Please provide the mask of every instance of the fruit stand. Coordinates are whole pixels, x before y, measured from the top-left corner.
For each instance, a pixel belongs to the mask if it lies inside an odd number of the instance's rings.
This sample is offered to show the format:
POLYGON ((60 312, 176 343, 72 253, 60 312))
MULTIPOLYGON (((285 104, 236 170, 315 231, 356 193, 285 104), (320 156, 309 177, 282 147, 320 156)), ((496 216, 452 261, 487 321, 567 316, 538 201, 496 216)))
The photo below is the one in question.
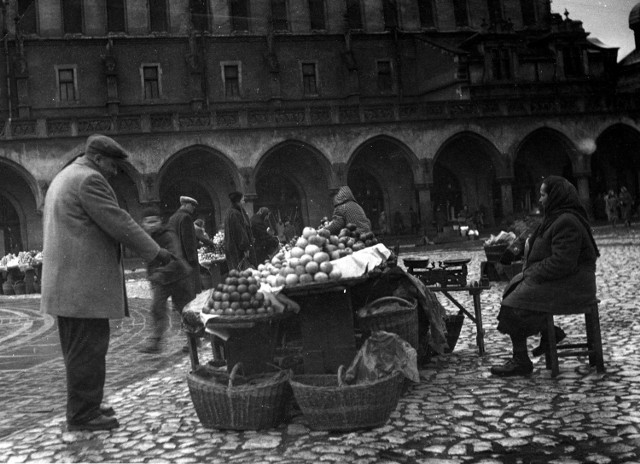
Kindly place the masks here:
POLYGON ((42 264, 42 253, 36 250, 27 252, 20 252, 16 255, 10 254, 0 258, 0 275, 2 284, 0 294, 11 295, 19 295, 35 293, 39 293, 40 289, 40 280, 42 264))

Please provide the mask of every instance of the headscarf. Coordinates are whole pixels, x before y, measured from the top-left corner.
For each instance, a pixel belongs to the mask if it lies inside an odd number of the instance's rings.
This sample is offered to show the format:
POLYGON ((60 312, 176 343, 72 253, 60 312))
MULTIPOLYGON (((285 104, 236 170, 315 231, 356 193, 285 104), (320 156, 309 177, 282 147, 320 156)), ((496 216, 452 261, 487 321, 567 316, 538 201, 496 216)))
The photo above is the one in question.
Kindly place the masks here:
POLYGON ((543 184, 546 185, 547 199, 546 203, 543 207, 544 211, 542 222, 534 232, 530 240, 530 247, 532 246, 536 238, 542 235, 560 215, 567 213, 572 214, 583 224, 592 243, 595 250, 596 256, 600 256, 599 250, 592 234, 587 212, 580 200, 577 190, 565 177, 551 175, 544 179, 543 184))

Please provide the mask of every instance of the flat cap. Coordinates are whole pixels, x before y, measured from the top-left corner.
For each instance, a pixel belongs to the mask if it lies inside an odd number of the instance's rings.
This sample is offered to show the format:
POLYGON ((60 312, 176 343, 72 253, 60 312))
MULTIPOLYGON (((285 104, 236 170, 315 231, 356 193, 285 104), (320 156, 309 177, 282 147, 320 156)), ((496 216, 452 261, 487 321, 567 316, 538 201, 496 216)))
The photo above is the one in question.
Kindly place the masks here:
POLYGON ((109 157, 119 159, 126 159, 128 156, 123 147, 111 138, 100 134, 94 134, 89 136, 86 142, 85 149, 85 154, 100 154, 109 157))
POLYGON ((196 206, 198 205, 198 201, 193 198, 186 196, 180 196, 180 203, 183 204, 192 204, 196 206))
POLYGON ((229 198, 232 203, 237 203, 242 199, 244 195, 242 192, 234 191, 229 194, 229 198))

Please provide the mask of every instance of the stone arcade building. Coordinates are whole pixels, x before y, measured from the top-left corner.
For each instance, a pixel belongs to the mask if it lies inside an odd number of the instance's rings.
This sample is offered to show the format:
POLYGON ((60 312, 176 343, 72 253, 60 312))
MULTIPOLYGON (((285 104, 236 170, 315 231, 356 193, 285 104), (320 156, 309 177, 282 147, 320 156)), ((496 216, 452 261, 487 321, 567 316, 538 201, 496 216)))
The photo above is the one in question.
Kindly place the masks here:
MULTIPOLYGON (((535 207, 540 178, 553 173, 570 177, 586 202, 608 189, 625 185, 639 197, 640 141, 637 55, 616 64, 617 51, 587 36, 581 22, 551 11, 550 0, 9 0, 2 3, 4 57, 0 79, 0 253, 42 247, 41 210, 47 187, 55 174, 81 152, 87 135, 97 132, 115 137, 131 154, 129 163, 113 183, 122 205, 136 218, 144 204, 159 203, 169 214, 177 207, 179 194, 196 197, 210 233, 220 227, 231 190, 245 191, 249 210, 265 205, 303 225, 315 225, 332 210, 331 193, 341 185, 350 185, 374 222, 383 209, 391 219, 398 212, 407 226, 412 208, 426 230, 432 226, 436 207, 450 218, 464 206, 484 212, 487 225, 535 207)), ((630 28, 640 28, 638 6, 630 14, 630 28)))

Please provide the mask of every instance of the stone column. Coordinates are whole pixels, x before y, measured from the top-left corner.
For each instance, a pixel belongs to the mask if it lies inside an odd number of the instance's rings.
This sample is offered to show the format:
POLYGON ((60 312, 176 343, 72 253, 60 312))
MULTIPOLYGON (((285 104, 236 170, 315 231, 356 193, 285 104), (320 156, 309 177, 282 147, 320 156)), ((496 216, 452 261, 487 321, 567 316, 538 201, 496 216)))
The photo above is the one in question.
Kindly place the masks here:
MULTIPOLYGON (((513 178, 509 177, 507 178, 499 178, 497 179, 501 186, 501 199, 502 209, 501 213, 503 217, 506 217, 513 214, 514 210, 513 205, 513 197, 512 188, 513 178)), ((495 217, 495 211, 494 214, 495 217)))
POLYGON ((422 233, 427 236, 434 237, 437 232, 433 230, 432 224, 434 219, 433 216, 433 210, 430 192, 432 185, 425 183, 423 184, 415 184, 415 188, 418 193, 418 205, 419 217, 422 227, 422 233))

